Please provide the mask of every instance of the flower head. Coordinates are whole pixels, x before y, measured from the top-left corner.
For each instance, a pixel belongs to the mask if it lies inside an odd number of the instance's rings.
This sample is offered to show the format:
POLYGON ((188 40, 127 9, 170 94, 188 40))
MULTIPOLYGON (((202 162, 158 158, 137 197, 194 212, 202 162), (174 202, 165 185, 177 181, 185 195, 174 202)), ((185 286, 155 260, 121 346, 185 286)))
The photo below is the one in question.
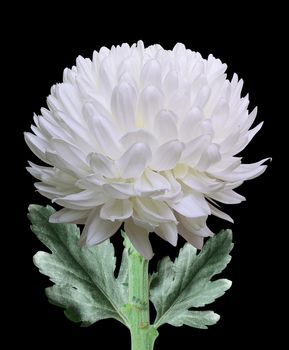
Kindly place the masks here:
POLYGON ((148 236, 152 231, 175 246, 179 234, 196 247, 201 249, 204 237, 213 235, 206 224, 207 216, 212 215, 231 221, 230 217, 219 209, 217 202, 231 204, 240 203, 245 198, 234 191, 243 181, 259 176, 265 169, 264 160, 251 164, 241 164, 241 158, 236 155, 244 149, 261 127, 262 123, 250 130, 258 110, 248 113, 249 96, 240 97, 243 83, 235 74, 230 82, 226 77, 226 65, 211 55, 205 60, 200 54, 187 49, 181 44, 177 44, 173 50, 164 50, 159 44, 145 48, 142 42, 130 46, 126 44, 108 49, 104 47, 93 53, 93 60, 77 57, 76 67, 64 70, 63 83, 54 85, 47 100, 48 109, 42 108, 40 116, 34 116, 33 133, 25 133, 26 142, 31 149, 47 166, 41 166, 31 163, 28 169, 33 176, 41 181, 34 184, 40 193, 64 207, 49 218, 51 222, 64 222, 84 224, 81 239, 82 244, 93 245, 99 243, 113 235, 124 222, 124 228, 132 243, 140 253, 149 259, 153 255, 148 236))

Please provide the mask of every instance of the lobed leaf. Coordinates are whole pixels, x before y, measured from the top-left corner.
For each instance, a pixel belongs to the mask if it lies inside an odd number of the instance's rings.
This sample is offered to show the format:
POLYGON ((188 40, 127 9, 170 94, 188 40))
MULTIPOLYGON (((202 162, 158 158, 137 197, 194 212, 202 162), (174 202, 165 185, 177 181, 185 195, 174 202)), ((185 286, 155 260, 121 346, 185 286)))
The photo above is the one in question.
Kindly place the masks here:
POLYGON ((128 326, 127 319, 121 308, 127 301, 127 251, 124 249, 122 263, 118 277, 119 278, 115 278, 114 274, 116 262, 113 245, 108 240, 99 245, 88 248, 79 246, 80 231, 75 224, 59 224, 49 223, 49 218, 55 211, 51 206, 44 207, 32 204, 29 208, 29 218, 32 224, 32 230, 42 243, 43 243, 50 249, 51 253, 46 253, 41 251, 35 254, 34 259, 34 263, 42 274, 47 275, 55 285, 46 289, 46 293, 50 302, 65 309, 65 315, 71 320, 77 322, 82 322, 82 325, 87 326, 101 319, 114 318, 128 326))
POLYGON ((231 281, 226 279, 210 280, 213 276, 221 272, 229 262, 231 258, 229 254, 233 246, 232 241, 232 234, 230 230, 225 230, 208 240, 201 251, 197 256, 197 250, 191 245, 187 243, 180 251, 178 258, 173 262, 167 257, 159 263, 157 272, 153 275, 151 283, 151 299, 157 311, 155 326, 157 328, 163 324, 168 323, 177 326, 184 324, 199 328, 203 328, 207 325, 217 322, 218 318, 208 311, 189 311, 191 308, 200 307, 213 302, 217 298, 223 295, 227 289, 231 287, 231 281))

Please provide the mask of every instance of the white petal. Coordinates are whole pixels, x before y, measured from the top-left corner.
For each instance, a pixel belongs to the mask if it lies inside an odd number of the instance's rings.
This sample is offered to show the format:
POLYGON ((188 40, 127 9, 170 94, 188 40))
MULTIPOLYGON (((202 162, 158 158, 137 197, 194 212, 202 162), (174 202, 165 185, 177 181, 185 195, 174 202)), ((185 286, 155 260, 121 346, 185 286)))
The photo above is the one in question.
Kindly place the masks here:
MULTIPOLYGON (((259 131, 262 127, 264 123, 265 122, 260 122, 257 126, 252 129, 248 131, 247 135, 248 137, 248 144, 253 138, 259 131)), ((247 147, 247 144, 246 145, 247 147)))
POLYGON ((181 116, 187 113, 191 106, 191 103, 189 94, 182 91, 176 91, 168 100, 167 98, 167 103, 166 108, 172 110, 177 116, 181 116))
POLYGON ((90 153, 87 158, 90 165, 93 171, 97 174, 99 174, 105 176, 109 178, 114 178, 116 174, 115 175, 114 163, 111 159, 101 154, 97 153, 90 153))
POLYGON ((268 165, 261 165, 265 162, 269 160, 271 160, 271 158, 266 158, 258 162, 249 164, 241 164, 235 171, 235 173, 239 175, 241 181, 242 179, 245 180, 252 179, 260 175, 266 170, 267 166, 268 165))
MULTIPOLYGON (((59 103, 56 97, 52 95, 50 95, 47 97, 47 101, 46 101, 49 108, 50 111, 51 109, 51 112, 54 112, 58 110, 62 110, 62 109, 59 105, 59 103)), ((55 93, 55 86, 54 84, 51 88, 51 92, 55 93)))
POLYGON ((211 140, 211 139, 210 135, 203 135, 191 141, 186 144, 185 145, 184 151, 183 151, 181 160, 185 163, 188 163, 193 166, 197 164, 203 154, 208 146, 211 140))
POLYGON ((74 177, 84 177, 88 175, 88 170, 81 167, 76 167, 72 164, 66 161, 65 158, 58 154, 54 151, 50 152, 48 151, 47 150, 46 155, 47 160, 50 164, 66 173, 67 173, 74 177))
POLYGON ((174 176, 172 171, 164 171, 163 174, 171 185, 171 187, 170 191, 166 193, 166 194, 170 196, 169 198, 173 200, 177 200, 176 196, 177 197, 182 196, 182 187, 179 181, 174 176))
POLYGON ((26 170, 33 176, 37 179, 40 180, 42 180, 42 171, 40 171, 36 169, 33 167, 26 167, 26 170))
POLYGON ((176 211, 182 215, 184 216, 193 218, 194 217, 198 217, 210 214, 210 209, 207 202, 202 194, 200 194, 196 192, 196 193, 188 195, 172 205, 171 207, 176 211))
POLYGON ((86 119, 95 114, 98 115, 104 116, 106 118, 110 120, 112 116, 111 112, 105 106, 107 102, 107 101, 97 94, 94 93, 92 97, 88 102, 84 102, 83 109, 83 115, 84 115, 86 119))
POLYGON ((64 196, 67 194, 67 191, 59 189, 58 190, 55 186, 51 186, 41 182, 38 182, 34 183, 34 185, 37 189, 39 193, 48 198, 53 200, 55 197, 64 196))
POLYGON ((224 190, 230 189, 234 189, 242 185, 244 181, 242 180, 240 180, 235 182, 229 183, 227 183, 223 189, 223 190, 226 189, 224 190))
POLYGON ((144 229, 148 232, 154 232, 157 226, 157 224, 154 224, 139 218, 135 212, 134 213, 132 217, 133 222, 138 226, 144 229))
POLYGON ((151 195, 171 189, 170 183, 166 180, 166 178, 159 174, 155 172, 148 169, 147 169, 140 178, 136 181, 135 185, 135 189, 140 193, 143 195, 151 195))
POLYGON ((58 84, 54 85, 51 89, 51 95, 47 99, 47 103, 51 111, 60 111, 66 114, 70 119, 75 121, 78 123, 79 118, 81 115, 81 105, 79 95, 74 85, 69 83, 58 84))
POLYGON ((120 171, 120 176, 123 178, 132 178, 139 177, 143 172, 150 160, 152 156, 150 148, 145 144, 141 142, 137 142, 130 147, 117 162, 117 165, 120 171))
POLYGON ((233 153, 232 150, 234 146, 239 141, 240 137, 240 132, 237 130, 232 131, 220 144, 220 152, 223 154, 227 154, 231 155, 233 153))
MULTIPOLYGON (((94 143, 95 145, 95 136, 91 137, 92 134, 88 133, 87 130, 85 123, 80 124, 74 120, 70 118, 64 113, 60 111, 56 111, 55 113, 54 111, 55 118, 57 118, 59 125, 59 127, 64 128, 65 128, 73 140, 73 144, 77 145, 86 153, 92 152, 95 148, 94 143)), ((90 131, 92 130, 90 127, 90 131)))
POLYGON ((250 126, 251 127, 255 120, 257 115, 258 110, 257 107, 255 107, 252 112, 251 112, 247 118, 247 119, 243 127, 245 130, 249 130, 250 126))
POLYGON ((198 137, 205 135, 210 135, 212 138, 214 135, 214 130, 212 126, 212 123, 210 119, 204 119, 197 123, 194 127, 190 129, 190 140, 193 140, 197 138, 198 137))
POLYGON ((161 91, 151 85, 145 88, 141 93, 139 97, 138 111, 137 118, 137 127, 141 128, 145 126, 151 129, 153 128, 153 122, 156 115, 163 107, 164 101, 164 97, 161 91))
POLYGON ((171 171, 167 171, 162 173, 163 175, 168 181, 171 187, 170 190, 167 191, 163 194, 162 194, 155 196, 154 197, 155 200, 168 201, 168 200, 173 201, 178 201, 182 196, 182 188, 180 183, 176 180, 171 171))
POLYGON ((38 137, 29 132, 25 132, 24 135, 25 140, 27 144, 31 150, 38 158, 47 163, 45 152, 47 148, 47 143, 38 137))
POLYGON ((87 79, 91 79, 91 69, 92 63, 90 59, 82 57, 83 56, 79 55, 76 60, 76 66, 80 74, 84 76, 87 79))
POLYGON ((165 94, 169 96, 178 90, 179 85, 179 81, 178 74, 176 71, 172 70, 170 70, 165 77, 163 81, 163 90, 165 93, 165 94))
MULTIPOLYGON (((212 171, 210 168, 210 174, 215 177, 221 179, 225 181, 231 182, 244 181, 248 179, 252 179, 262 174, 266 169, 267 165, 261 165, 266 161, 271 158, 267 158, 255 163, 249 164, 241 164, 240 158, 232 158, 231 156, 232 163, 229 167, 224 170, 220 171, 212 171)), ((222 159, 221 165, 225 161, 222 159)))
POLYGON ((204 238, 200 236, 198 236, 190 232, 186 229, 185 229, 183 225, 179 224, 178 227, 178 231, 181 236, 187 241, 191 244, 198 249, 202 249, 203 245, 204 238))
POLYGON ((185 164, 181 163, 179 163, 173 170, 173 174, 175 178, 180 179, 184 178, 188 173, 189 169, 189 166, 185 164))
POLYGON ((199 230, 195 231, 195 234, 198 236, 203 237, 207 237, 212 236, 215 234, 205 225, 204 227, 199 230))
POLYGON ((152 149, 156 146, 158 142, 154 135, 148 131, 144 129, 137 129, 132 131, 128 132, 120 139, 120 143, 124 146, 125 149, 127 149, 137 142, 139 142, 143 143, 147 145, 152 149))
POLYGON ((230 109, 228 104, 225 99, 224 101, 219 101, 219 102, 215 108, 215 109, 211 118, 212 121, 212 125, 215 131, 216 130, 220 131, 224 128, 229 116, 230 109))
POLYGON ((176 246, 177 245, 178 235, 177 225, 174 223, 162 223, 155 229, 155 233, 157 234, 163 239, 167 241, 174 246, 176 246))
POLYGON ((200 171, 205 171, 212 165, 220 161, 221 159, 221 155, 219 149, 220 149, 219 145, 212 143, 211 143, 202 155, 199 161, 196 166, 196 168, 200 171))
POLYGON ((201 88, 201 89, 198 93, 196 97, 194 102, 194 106, 199 108, 202 109, 206 104, 209 99, 211 93, 211 89, 206 85, 201 88))
POLYGON ((62 111, 67 113, 70 117, 79 122, 79 118, 81 115, 81 110, 82 106, 80 102, 80 100, 76 87, 71 84, 67 83, 61 83, 63 84, 58 84, 56 87, 55 93, 58 100, 59 107, 58 109, 62 111))
POLYGON ((216 163, 211 166, 208 172, 209 175, 215 178, 226 181, 233 182, 239 181, 240 179, 236 173, 241 163, 241 158, 239 157, 233 157, 229 156, 227 157, 223 157, 221 162, 216 163))
POLYGON ((177 216, 178 221, 189 231, 194 233, 194 231, 197 231, 204 227, 206 225, 207 215, 193 218, 189 218, 179 214, 177 216))
POLYGON ((51 171, 45 170, 42 171, 42 181, 46 183, 56 187, 60 189, 61 188, 65 191, 67 190, 68 193, 73 193, 78 191, 79 190, 76 184, 77 178, 74 177, 56 168, 51 168, 51 171))
POLYGON ((176 43, 173 49, 173 52, 174 54, 177 58, 185 56, 186 50, 186 48, 184 44, 178 42, 177 45, 176 43))
POLYGON ((36 178, 43 181, 43 175, 53 176, 55 173, 53 168, 52 167, 42 166, 37 165, 32 162, 28 161, 28 164, 31 166, 26 168, 29 173, 36 178))
POLYGON ((135 128, 135 118, 137 99, 137 94, 134 88, 126 82, 122 82, 116 86, 113 92, 111 100, 111 109, 114 116, 120 128, 126 131, 135 128))
POLYGON ((72 165, 72 168, 80 168, 85 171, 89 171, 89 167, 87 162, 86 161, 86 157, 82 151, 78 148, 72 144, 59 139, 53 138, 54 139, 50 140, 50 144, 60 157, 66 160, 66 162, 67 162, 72 165))
POLYGON ((183 149, 183 144, 177 140, 173 140, 166 143, 160 146, 153 155, 153 157, 152 161, 150 165, 151 168, 158 171, 167 170, 174 168, 178 162, 180 160, 183 149))
POLYGON ((104 241, 109 238, 118 230, 122 223, 117 221, 113 222, 108 220, 102 220, 99 216, 99 208, 92 211, 87 220, 84 228, 81 235, 80 242, 81 245, 86 245, 90 246, 98 244, 104 241))
POLYGON ((51 215, 48 222, 53 223, 73 223, 77 222, 81 219, 83 219, 87 217, 88 216, 90 211, 82 210, 75 210, 64 208, 51 215))
POLYGON ((177 120, 177 116, 171 111, 167 110, 161 110, 157 115, 154 122, 154 131, 156 136, 160 143, 164 143, 178 138, 178 133, 176 125, 177 120))
POLYGON ((176 222, 176 219, 170 208, 164 202, 160 201, 153 200, 149 198, 141 197, 143 198, 136 198, 134 207, 135 211, 140 218, 145 221, 146 219, 150 223, 154 224, 158 224, 164 222, 176 222))
POLYGON ((100 217, 103 219, 112 221, 119 220, 124 220, 132 216, 133 210, 131 201, 127 200, 111 199, 113 200, 108 200, 102 207, 100 211, 100 217))
POLYGON ((158 87, 160 86, 161 82, 161 66, 159 62, 155 59, 149 59, 145 64, 142 69, 140 77, 143 84, 143 87, 146 87, 148 85, 152 85, 158 87))
POLYGON ((261 128, 263 124, 263 122, 261 122, 254 128, 248 131, 246 134, 240 135, 238 142, 234 145, 233 146, 230 151, 231 154, 237 154, 241 152, 251 141, 252 139, 257 133, 261 128))
POLYGON ((130 241, 136 250, 143 256, 148 260, 149 260, 153 257, 153 253, 151 245, 149 239, 149 234, 147 231, 140 227, 134 224, 135 223, 131 220, 127 220, 124 225, 124 229, 130 241))
POLYGON ((102 176, 94 174, 90 174, 90 175, 84 177, 76 181, 75 185, 79 188, 82 189, 86 189, 88 190, 101 192, 101 188, 102 186, 105 182, 104 178, 102 176))
POLYGON ((234 100, 239 99, 240 97, 244 82, 243 79, 240 79, 238 82, 238 75, 236 74, 234 74, 231 82, 232 86, 232 94, 231 99, 234 100), (234 83, 233 81, 234 79, 234 83))
POLYGON ((234 223, 234 220, 227 214, 220 210, 214 206, 210 204, 209 204, 211 211, 212 215, 216 216, 232 223, 234 223))
POLYGON ((237 193, 231 189, 222 189, 222 190, 215 193, 212 193, 208 195, 209 197, 222 203, 229 204, 237 204, 241 202, 246 200, 245 197, 242 196, 237 193))
POLYGON ((111 55, 109 55, 103 59, 99 68, 99 76, 101 80, 101 86, 103 90, 103 91, 107 97, 111 95, 112 88, 115 84, 116 80, 115 68, 115 64, 113 64, 111 55))
MULTIPOLYGON (((37 127, 33 125, 31 125, 31 129, 34 134, 41 139, 45 141, 45 139, 49 139, 51 136, 45 131, 47 130, 41 130, 37 127)), ((41 119, 43 119, 42 117, 41 119)))
POLYGON ((105 193, 113 198, 121 199, 125 199, 130 197, 136 195, 136 194, 133 183, 115 182, 107 184, 103 184, 103 189, 105 193))
POLYGON ((193 108, 186 116, 180 125, 179 132, 180 140, 184 142, 189 142, 192 138, 193 131, 198 123, 202 120, 203 116, 203 115, 202 111, 198 108, 193 108))
POLYGON ((94 114, 93 115, 93 111, 87 111, 86 115, 86 119, 88 124, 89 129, 91 130, 94 135, 95 141, 99 148, 99 153, 103 153, 108 155, 113 159, 117 158, 120 154, 122 148, 121 147, 117 140, 119 139, 119 132, 113 123, 108 119, 100 115, 94 114))
POLYGON ((200 217, 196 218, 188 218, 178 214, 178 218, 180 223, 186 230, 195 235, 203 237, 212 236, 214 235, 212 231, 208 228, 206 224, 207 216, 200 217))
POLYGON ((222 181, 209 177, 206 175, 201 173, 199 174, 194 173, 190 172, 192 173, 189 173, 184 177, 181 180, 184 184, 196 191, 203 192, 201 193, 206 193, 216 191, 224 187, 224 183, 222 181))
POLYGON ((139 62, 135 60, 135 57, 130 56, 123 60, 123 61, 118 68, 118 71, 117 71, 119 79, 119 83, 124 81, 128 83, 132 86, 136 88, 137 88, 136 79, 137 78, 138 80, 139 74, 139 62))
POLYGON ((99 60, 99 62, 103 62, 104 59, 109 55, 110 51, 107 47, 103 46, 102 46, 99 51, 99 52, 94 51, 94 55, 95 54, 98 56, 99 60))
POLYGON ((76 193, 70 194, 64 197, 55 199, 53 202, 55 202, 60 205, 67 208, 78 210, 82 210, 94 208, 99 205, 104 203, 106 199, 106 198, 103 193, 99 192, 94 192, 89 190, 85 190, 78 193, 76 193))
POLYGON ((67 141, 71 138, 69 134, 67 132, 65 128, 58 127, 60 126, 56 124, 55 120, 51 119, 54 117, 51 117, 48 119, 44 117, 40 117, 38 120, 39 126, 41 130, 42 133, 49 139, 53 137, 66 140, 67 141))

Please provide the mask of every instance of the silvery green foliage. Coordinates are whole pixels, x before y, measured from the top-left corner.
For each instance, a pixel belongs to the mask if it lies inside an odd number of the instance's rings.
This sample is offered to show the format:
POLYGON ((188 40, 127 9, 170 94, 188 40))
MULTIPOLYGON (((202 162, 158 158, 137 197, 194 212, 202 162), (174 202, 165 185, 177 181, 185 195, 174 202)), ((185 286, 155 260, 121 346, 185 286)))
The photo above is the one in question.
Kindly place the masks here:
POLYGON ((191 244, 186 244, 180 251, 178 258, 173 263, 168 256, 162 260, 159 264, 157 273, 153 276, 151 284, 151 299, 157 311, 157 315, 155 323, 156 328, 166 323, 176 326, 186 325, 198 328, 205 328, 209 325, 216 323, 220 316, 211 311, 195 311, 189 309, 201 307, 212 302, 217 298, 223 295, 226 290, 231 287, 231 281, 224 279, 210 280, 213 276, 221 272, 229 262, 231 258, 229 254, 233 246, 232 241, 232 234, 230 230, 225 230, 208 240, 201 252, 197 256, 197 250, 191 244))
POLYGON ((124 253, 121 267, 117 278, 114 277, 116 259, 114 255, 114 247, 108 240, 101 244, 90 248, 80 246, 78 242, 80 234, 79 230, 75 224, 52 224, 48 222, 49 218, 56 210, 48 206, 44 207, 32 204, 29 208, 29 217, 32 223, 32 229, 42 243, 44 243, 51 251, 51 253, 40 251, 34 256, 34 263, 38 267, 40 272, 48 276, 54 285, 46 289, 46 293, 50 302, 65 309, 65 315, 71 320, 77 322, 82 322, 82 325, 87 326, 101 319, 114 318, 126 325, 126 317, 121 311, 121 306, 126 303, 127 289, 127 260, 126 249, 124 253))
MULTIPOLYGON (((32 223, 32 229, 41 242, 49 248, 51 253, 40 251, 34 255, 34 262, 41 273, 48 276, 54 285, 46 289, 46 293, 50 302, 65 309, 65 314, 70 321, 81 322, 83 326, 88 326, 101 319, 113 318, 130 327, 130 321, 127 313, 128 297, 128 244, 124 250, 120 268, 117 279, 114 274, 116 261, 113 245, 107 240, 99 245, 91 247, 82 247, 78 244, 80 233, 76 225, 72 224, 57 224, 49 223, 49 218, 55 211, 51 206, 44 207, 32 204, 29 208, 29 218, 32 223)), ((177 326, 186 325, 197 328, 204 328, 217 322, 220 316, 211 311, 196 311, 190 309, 203 306, 212 302, 223 294, 231 286, 231 282, 225 279, 211 280, 214 275, 221 272, 230 260, 230 252, 232 245, 232 233, 228 230, 220 233, 207 241, 202 251, 197 255, 196 250, 192 245, 186 244, 180 251, 179 257, 173 262, 167 257, 159 263, 158 270, 151 278, 150 297, 157 311, 157 316, 153 327, 157 328, 165 323, 177 326)))

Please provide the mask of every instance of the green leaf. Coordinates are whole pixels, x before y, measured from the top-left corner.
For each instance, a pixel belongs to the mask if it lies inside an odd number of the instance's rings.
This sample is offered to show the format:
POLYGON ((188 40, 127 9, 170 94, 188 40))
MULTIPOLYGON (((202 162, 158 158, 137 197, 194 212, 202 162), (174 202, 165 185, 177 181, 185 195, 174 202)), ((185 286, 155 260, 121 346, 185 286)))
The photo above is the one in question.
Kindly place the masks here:
POLYGON ((196 328, 205 329, 209 328, 206 326, 215 324, 220 318, 220 316, 212 311, 189 311, 187 310, 182 313, 178 315, 175 316, 174 319, 169 322, 169 324, 173 325, 178 327, 184 325, 190 326, 196 328))
POLYGON ((232 241, 232 234, 230 230, 225 230, 208 240, 201 251, 197 256, 197 250, 191 245, 187 243, 180 251, 178 258, 173 262, 167 257, 162 260, 159 264, 157 273, 152 276, 151 287, 151 299, 156 309, 157 313, 155 324, 156 329, 166 322, 177 327, 184 324, 194 327, 203 328, 218 321, 219 316, 211 311, 189 311, 189 309, 196 307, 200 307, 213 302, 217 298, 223 295, 226 290, 231 287, 231 281, 226 279, 210 280, 213 276, 221 272, 229 262, 231 258, 229 254, 233 246, 232 241))
POLYGON ((128 324, 126 315, 122 312, 121 308, 127 301, 127 275, 128 271, 127 266, 127 250, 125 249, 123 253, 123 258, 118 278, 115 278, 114 274, 116 262, 113 245, 108 240, 99 245, 88 248, 86 247, 80 247, 79 242, 80 233, 76 225, 72 224, 57 224, 49 223, 49 218, 55 211, 51 206, 44 207, 32 204, 29 208, 29 218, 32 224, 32 230, 43 244, 44 243, 50 250, 52 254, 40 251, 34 255, 34 263, 42 274, 47 275, 54 284, 53 286, 46 289, 46 293, 50 302, 65 309, 65 315, 71 320, 75 322, 82 322, 82 326, 87 326, 101 319, 114 318, 126 325, 128 324))

